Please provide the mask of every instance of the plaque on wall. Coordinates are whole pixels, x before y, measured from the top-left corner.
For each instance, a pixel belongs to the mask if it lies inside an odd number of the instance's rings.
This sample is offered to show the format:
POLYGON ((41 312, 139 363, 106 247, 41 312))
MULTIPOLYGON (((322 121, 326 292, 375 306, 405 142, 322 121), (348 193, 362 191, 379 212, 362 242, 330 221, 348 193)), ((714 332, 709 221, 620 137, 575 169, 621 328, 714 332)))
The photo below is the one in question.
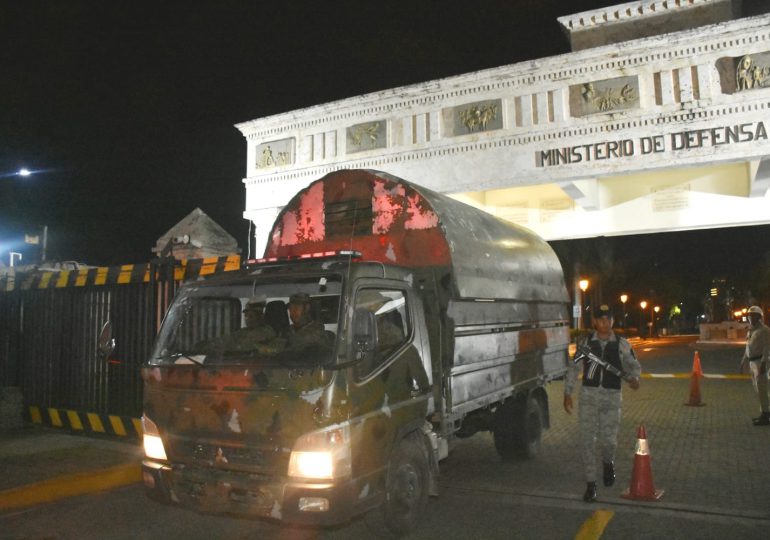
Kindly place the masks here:
POLYGON ((346 129, 346 153, 350 154, 358 152, 372 150, 387 147, 386 120, 375 121, 358 124, 351 126, 346 129))
POLYGON ((256 168, 261 169, 280 166, 289 165, 294 163, 294 138, 288 138, 279 140, 262 143, 257 146, 255 151, 256 161, 256 168))
POLYGON ((442 109, 443 131, 444 136, 450 137, 495 130, 503 128, 502 116, 502 100, 496 99, 477 102, 442 109))
POLYGON ((571 116, 578 117, 594 114, 615 112, 639 107, 639 88, 637 76, 622 77, 589 82, 570 86, 570 106, 571 116))

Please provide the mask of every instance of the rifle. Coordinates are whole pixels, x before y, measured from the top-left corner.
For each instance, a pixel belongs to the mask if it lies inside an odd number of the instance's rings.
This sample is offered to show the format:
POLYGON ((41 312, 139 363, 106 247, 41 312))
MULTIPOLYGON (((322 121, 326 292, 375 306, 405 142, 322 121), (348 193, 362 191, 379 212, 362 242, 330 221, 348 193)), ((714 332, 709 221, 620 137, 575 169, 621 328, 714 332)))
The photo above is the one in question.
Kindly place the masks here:
POLYGON ((591 362, 596 364, 605 370, 615 375, 628 382, 632 381, 635 378, 633 377, 592 353, 588 347, 582 347, 579 351, 579 353, 575 355, 573 362, 576 363, 581 360, 587 359, 591 362))

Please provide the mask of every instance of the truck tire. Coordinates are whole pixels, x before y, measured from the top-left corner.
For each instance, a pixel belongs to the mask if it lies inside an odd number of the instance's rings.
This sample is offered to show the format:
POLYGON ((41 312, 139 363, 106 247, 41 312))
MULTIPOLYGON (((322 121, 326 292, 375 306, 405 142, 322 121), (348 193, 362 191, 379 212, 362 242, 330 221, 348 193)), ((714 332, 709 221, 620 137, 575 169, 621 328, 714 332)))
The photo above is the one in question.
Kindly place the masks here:
POLYGON ((525 401, 521 400, 516 401, 512 400, 507 401, 498 407, 495 412, 494 429, 494 441, 497 452, 504 460, 509 461, 522 458, 529 459, 536 457, 540 450, 542 431, 542 411, 537 398, 531 397, 525 401))
POLYGON ((399 538, 413 531, 422 517, 427 504, 430 481, 430 467, 425 446, 418 435, 411 435, 403 439, 396 447, 391 456, 387 474, 385 499, 382 505, 366 514, 365 520, 369 529, 379 537, 390 538, 399 538))

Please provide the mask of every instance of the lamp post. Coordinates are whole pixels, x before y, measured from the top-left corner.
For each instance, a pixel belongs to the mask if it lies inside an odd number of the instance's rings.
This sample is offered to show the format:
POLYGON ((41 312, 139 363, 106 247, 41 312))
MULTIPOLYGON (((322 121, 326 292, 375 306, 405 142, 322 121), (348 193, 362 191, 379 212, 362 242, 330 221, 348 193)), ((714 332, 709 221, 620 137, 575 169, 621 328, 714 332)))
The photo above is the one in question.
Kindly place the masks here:
POLYGON ((626 328, 626 303, 628 299, 628 295, 626 294, 621 294, 620 296, 620 300, 622 304, 623 310, 623 326, 622 324, 624 331, 626 328))
POLYGON ((647 302, 643 300, 639 304, 641 309, 639 317, 639 333, 640 337, 643 335, 641 331, 641 327, 643 322, 643 313, 647 306, 647 302))
POLYGON ((583 296, 589 287, 590 283, 588 279, 583 278, 579 280, 578 285, 581 291, 582 291, 581 295, 580 310, 580 320, 579 324, 578 329, 582 329, 583 317, 583 296))
MULTIPOLYGON (((48 172, 51 169, 41 169, 33 170, 23 167, 16 171, 9 173, 4 173, 0 172, 0 179, 5 178, 19 177, 25 180, 32 175, 48 172)), ((40 249, 39 262, 43 264, 46 260, 46 256, 48 233, 48 227, 44 224, 42 232, 42 245, 40 249)), ((40 239, 37 231, 33 234, 24 233, 24 244, 40 245, 40 239)), ((14 266, 16 262, 21 262, 22 258, 22 253, 14 252, 9 252, 10 260, 10 266, 14 266)))
POLYGON ((655 315, 660 311, 660 307, 656 305, 651 310, 650 334, 651 339, 653 335, 653 331, 655 315))

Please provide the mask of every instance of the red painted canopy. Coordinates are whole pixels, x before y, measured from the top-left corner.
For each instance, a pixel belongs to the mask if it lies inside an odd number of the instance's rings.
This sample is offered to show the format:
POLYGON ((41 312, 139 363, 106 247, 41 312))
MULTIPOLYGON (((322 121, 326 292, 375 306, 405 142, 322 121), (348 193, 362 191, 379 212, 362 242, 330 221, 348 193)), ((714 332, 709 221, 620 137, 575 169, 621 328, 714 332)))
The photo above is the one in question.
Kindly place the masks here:
POLYGON ((292 199, 276 220, 265 255, 269 257, 297 256, 303 254, 335 250, 355 250, 361 252, 364 259, 408 266, 444 265, 450 264, 449 247, 439 225, 439 219, 428 200, 421 195, 413 185, 384 175, 362 170, 343 170, 329 175, 311 184, 292 199))
POLYGON ((568 298, 559 261, 547 243, 530 231, 443 195, 382 172, 367 170, 341 170, 330 174, 311 184, 295 196, 277 217, 264 257, 290 257, 337 250, 354 250, 362 253, 363 259, 410 267, 444 266, 449 268, 456 295, 463 298, 497 298, 533 301, 542 300, 566 302, 568 298))

